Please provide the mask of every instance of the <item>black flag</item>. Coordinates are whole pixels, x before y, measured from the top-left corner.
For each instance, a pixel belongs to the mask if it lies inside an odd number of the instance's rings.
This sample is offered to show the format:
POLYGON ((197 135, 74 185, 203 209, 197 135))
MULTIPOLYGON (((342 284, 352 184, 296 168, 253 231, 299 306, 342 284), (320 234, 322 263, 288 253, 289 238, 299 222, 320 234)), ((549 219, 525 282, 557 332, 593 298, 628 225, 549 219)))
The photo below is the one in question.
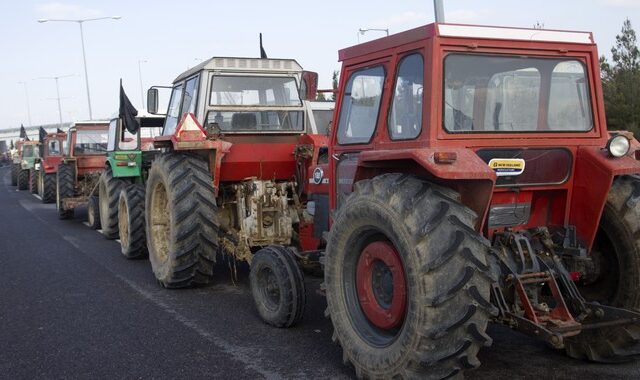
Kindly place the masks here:
POLYGON ((135 117, 138 115, 138 112, 132 104, 126 95, 122 85, 122 80, 120 80, 120 95, 119 116, 124 126, 127 130, 133 134, 136 134, 139 128, 139 124, 135 117))
POLYGON ((22 138, 26 141, 29 141, 29 139, 25 129, 23 125, 21 123, 20 134, 20 138, 22 138))
POLYGON ((263 59, 267 59, 268 57, 263 47, 262 38, 262 33, 259 34, 260 46, 260 57, 263 59))
POLYGON ((57 129, 56 133, 64 133, 64 131, 62 129, 58 128, 57 129))
POLYGON ((43 143, 45 138, 47 135, 47 133, 45 129, 41 126, 39 128, 39 142, 42 143, 43 143))

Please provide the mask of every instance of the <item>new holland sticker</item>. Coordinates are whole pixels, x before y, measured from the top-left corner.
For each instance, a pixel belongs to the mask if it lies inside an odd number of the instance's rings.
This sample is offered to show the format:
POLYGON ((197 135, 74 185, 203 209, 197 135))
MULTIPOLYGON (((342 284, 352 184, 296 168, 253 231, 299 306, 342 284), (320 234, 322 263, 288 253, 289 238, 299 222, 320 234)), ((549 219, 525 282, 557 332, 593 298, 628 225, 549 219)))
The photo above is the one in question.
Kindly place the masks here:
POLYGON ((490 160, 488 164, 490 168, 494 170, 497 176, 517 176, 523 173, 525 166, 525 162, 523 159, 515 158, 510 159, 502 158, 495 158, 490 160))

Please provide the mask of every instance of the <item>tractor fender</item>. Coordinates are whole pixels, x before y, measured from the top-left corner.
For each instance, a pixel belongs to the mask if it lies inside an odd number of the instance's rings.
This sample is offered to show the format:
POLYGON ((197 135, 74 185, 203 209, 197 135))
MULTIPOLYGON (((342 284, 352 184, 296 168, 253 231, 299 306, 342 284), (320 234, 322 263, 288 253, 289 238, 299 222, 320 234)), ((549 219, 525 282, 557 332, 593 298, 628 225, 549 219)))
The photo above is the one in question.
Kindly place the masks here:
POLYGON ((640 162, 634 158, 634 148, 629 155, 618 158, 610 157, 605 149, 595 146, 579 147, 576 154, 573 192, 569 217, 569 224, 575 225, 577 234, 588 249, 591 249, 598 227, 596 221, 600 220, 608 194, 616 176, 640 174, 640 162))
POLYGON ((364 151, 360 153, 354 178, 354 182, 364 179, 372 178, 381 174, 392 172, 412 174, 418 177, 450 188, 460 193, 460 201, 475 212, 478 216, 476 229, 481 232, 485 220, 496 180, 496 174, 474 151, 464 148, 420 148, 418 149, 404 149, 364 151), (446 153, 455 155, 455 159, 447 163, 436 162, 435 154, 446 153))

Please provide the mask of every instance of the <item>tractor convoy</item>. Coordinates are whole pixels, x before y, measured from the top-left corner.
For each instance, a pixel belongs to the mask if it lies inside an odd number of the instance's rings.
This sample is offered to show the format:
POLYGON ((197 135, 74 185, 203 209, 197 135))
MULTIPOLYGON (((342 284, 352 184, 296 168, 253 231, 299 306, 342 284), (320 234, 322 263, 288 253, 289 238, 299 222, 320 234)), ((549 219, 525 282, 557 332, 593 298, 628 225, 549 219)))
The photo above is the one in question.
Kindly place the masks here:
POLYGON ((213 57, 174 79, 166 112, 159 110, 159 87, 148 89, 146 114, 127 111, 109 122, 77 123, 65 134, 49 134, 43 142, 43 157, 38 158, 36 143, 20 142, 12 170, 12 184, 26 190, 31 169, 33 188, 46 203, 55 200, 60 219, 71 218, 74 208, 87 203, 89 224, 110 239, 119 238, 123 255, 130 259, 147 257, 158 283, 167 288, 198 286, 215 281, 213 267, 221 259, 250 264, 250 287, 258 314, 266 323, 279 327, 292 327, 305 315, 306 291, 302 267, 314 266, 324 274, 323 290, 336 341, 359 378, 450 378, 479 366, 478 351, 493 342, 486 329, 490 320, 539 339, 574 358, 600 362, 635 360, 640 352, 640 152, 630 132, 609 132, 606 127, 597 49, 591 33, 435 23, 340 50, 341 74, 335 105, 316 101, 318 77, 290 59, 213 57))

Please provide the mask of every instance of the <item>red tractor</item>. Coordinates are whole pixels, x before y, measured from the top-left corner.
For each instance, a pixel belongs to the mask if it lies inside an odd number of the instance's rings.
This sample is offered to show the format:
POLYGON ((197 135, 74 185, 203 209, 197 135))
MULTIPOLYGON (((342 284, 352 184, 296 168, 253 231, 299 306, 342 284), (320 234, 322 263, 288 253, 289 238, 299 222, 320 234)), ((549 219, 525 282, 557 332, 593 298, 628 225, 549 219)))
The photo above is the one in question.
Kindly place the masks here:
POLYGON ((68 219, 73 217, 75 207, 87 205, 89 225, 98 225, 99 219, 97 193, 97 186, 99 177, 105 166, 108 134, 109 121, 87 121, 83 122, 77 122, 68 130, 67 135, 65 154, 58 166, 56 177, 56 203, 59 219, 68 219))
MULTIPOLYGON (((302 70, 295 60, 215 57, 178 76, 174 83, 162 136, 155 138, 155 146, 164 150, 153 161, 146 180, 145 220, 149 257, 155 277, 165 287, 182 287, 208 283, 213 275, 213 266, 219 251, 233 261, 246 261, 252 265, 251 287, 260 314, 268 323, 278 326, 291 326, 303 316, 305 301, 304 283, 298 261, 317 257, 324 244, 321 235, 328 227, 328 186, 323 174, 317 171, 317 181, 312 180, 312 173, 318 164, 328 164, 327 127, 320 113, 333 111, 331 106, 311 105, 307 99, 316 99, 317 74, 302 70), (316 109, 319 113, 317 118, 312 115, 316 109), (326 134, 318 134, 319 127, 326 134)), ((157 111, 157 90, 153 87, 148 94, 148 110, 153 113, 157 111)))
POLYGON ((629 149, 637 143, 629 132, 607 132, 597 50, 591 33, 444 24, 432 24, 341 50, 342 70, 330 147, 330 199, 332 222, 324 257, 327 312, 334 326, 334 340, 342 346, 344 361, 352 363, 359 378, 449 378, 478 366, 477 352, 492 342, 485 330, 490 319, 542 340, 576 358, 600 362, 631 360, 640 353, 640 166, 640 152, 629 149))
POLYGON ((62 161, 64 153, 66 149, 66 133, 60 132, 56 133, 50 133, 46 135, 41 143, 41 157, 37 159, 36 167, 30 176, 32 185, 31 191, 39 195, 43 203, 53 203, 56 199, 56 175, 59 165, 62 161))

